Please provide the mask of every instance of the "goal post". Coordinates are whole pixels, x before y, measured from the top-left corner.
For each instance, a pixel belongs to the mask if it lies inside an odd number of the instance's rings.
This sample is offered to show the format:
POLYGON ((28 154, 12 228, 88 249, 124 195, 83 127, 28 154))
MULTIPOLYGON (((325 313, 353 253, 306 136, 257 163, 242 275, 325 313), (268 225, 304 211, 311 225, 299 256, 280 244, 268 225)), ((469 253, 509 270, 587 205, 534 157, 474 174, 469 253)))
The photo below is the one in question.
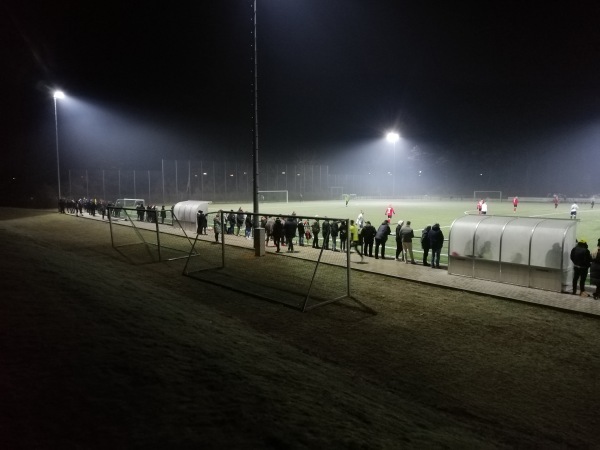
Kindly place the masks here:
POLYGON ((270 190, 268 191, 258 191, 259 200, 263 202, 277 202, 288 203, 289 193, 288 195, 288 190, 270 190))
POLYGON ((343 247, 338 233, 336 240, 337 251, 333 251, 333 235, 325 230, 334 223, 350 222, 346 219, 260 213, 259 218, 249 212, 250 223, 258 222, 264 230, 265 241, 260 240, 260 233, 253 237, 250 229, 250 235, 228 233, 225 225, 228 221, 226 212, 210 213, 209 226, 215 225, 222 230, 217 243, 214 233, 209 233, 208 239, 197 235, 183 270, 183 275, 305 312, 320 306, 345 299, 352 299, 363 308, 367 308, 351 296, 351 285, 350 270, 351 264, 359 264, 363 259, 356 253, 339 251, 343 248, 349 248, 349 233, 343 247), (289 248, 284 231, 277 247, 274 241, 274 231, 280 227, 278 219, 286 230, 296 230, 291 240, 293 249, 289 248), (257 256, 255 245, 265 245, 262 256, 257 256), (316 237, 312 226, 317 222, 320 230, 316 237))
POLYGON ((138 208, 128 208, 117 206, 107 206, 107 216, 109 223, 112 247, 133 263, 143 263, 167 261, 183 258, 188 258, 194 240, 186 232, 184 224, 176 216, 171 209, 165 210, 160 210, 153 207, 142 207, 138 204, 138 208))
POLYGON ((484 199, 485 200, 493 200, 502 201, 502 191, 492 191, 483 190, 479 191, 474 191, 473 199, 476 200, 484 199))

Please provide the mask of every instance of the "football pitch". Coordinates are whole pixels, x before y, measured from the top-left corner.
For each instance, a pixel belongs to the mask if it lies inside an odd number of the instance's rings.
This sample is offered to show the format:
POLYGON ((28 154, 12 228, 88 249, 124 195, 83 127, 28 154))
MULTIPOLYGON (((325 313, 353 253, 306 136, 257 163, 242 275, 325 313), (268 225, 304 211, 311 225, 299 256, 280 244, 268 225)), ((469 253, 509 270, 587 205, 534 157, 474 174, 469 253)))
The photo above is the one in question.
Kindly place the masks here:
MULTIPOLYGON (((476 201, 472 200, 426 200, 382 199, 373 200, 367 199, 351 199, 346 207, 344 200, 291 202, 287 203, 259 203, 259 214, 290 214, 294 211, 297 215, 325 217, 346 217, 351 220, 356 220, 358 214, 362 211, 366 221, 370 221, 376 228, 386 219, 385 210, 391 204, 395 211, 391 225, 393 234, 399 220, 410 221, 415 233, 414 247, 417 252, 421 249, 420 242, 421 230, 428 225, 439 223, 447 241, 452 224, 458 218, 467 214, 477 214, 476 201)), ((488 204, 488 215, 519 217, 537 217, 570 220, 570 203, 560 203, 556 209, 552 202, 521 202, 515 213, 511 201, 498 201, 490 200, 488 204)), ((592 209, 590 204, 580 204, 578 215, 577 238, 587 240, 590 245, 590 249, 594 248, 600 236, 600 207, 592 209)), ((252 203, 212 203, 209 209, 211 213, 221 209, 237 211, 240 207, 245 211, 252 211, 253 207, 252 203)), ((387 243, 387 251, 391 256, 395 246, 395 240, 392 233, 387 243)), ((447 249, 446 244, 442 252, 442 263, 447 263, 447 249)))

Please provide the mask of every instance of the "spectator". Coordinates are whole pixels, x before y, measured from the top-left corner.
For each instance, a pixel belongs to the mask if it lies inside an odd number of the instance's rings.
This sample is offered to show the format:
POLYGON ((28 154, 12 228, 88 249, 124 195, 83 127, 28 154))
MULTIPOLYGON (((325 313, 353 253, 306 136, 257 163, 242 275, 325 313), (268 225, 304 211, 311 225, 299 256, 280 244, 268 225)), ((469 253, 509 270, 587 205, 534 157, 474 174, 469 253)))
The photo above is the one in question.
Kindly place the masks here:
POLYGON ((359 247, 360 242, 359 237, 359 233, 358 228, 355 224, 354 220, 351 220, 349 230, 351 238, 350 244, 351 248, 354 247, 361 258, 361 262, 363 259, 363 254, 360 248, 359 247))
POLYGON ((222 232, 222 226, 220 218, 221 212, 222 211, 218 211, 215 215, 213 222, 213 229, 215 236, 215 242, 219 242, 219 236, 222 232))
POLYGON ((340 246, 340 251, 345 252, 347 251, 348 229, 348 226, 346 221, 342 221, 340 227, 339 226, 340 246))
POLYGON ((379 257, 379 249, 381 245, 381 258, 385 260, 385 249, 387 238, 391 234, 391 230, 388 221, 384 220, 377 230, 375 237, 375 258, 378 259, 379 257))
POLYGON ((252 239, 252 227, 253 229, 252 215, 250 214, 246 214, 245 221, 245 235, 246 239, 252 239))
POLYGON ((423 266, 430 266, 430 265, 427 261, 428 256, 430 248, 430 246, 429 233, 432 228, 429 224, 425 229, 422 230, 421 243, 423 251, 423 266))
MULTIPOLYGON (((207 234, 206 232, 207 224, 207 220, 206 216, 203 212, 202 210, 199 210, 197 214, 197 234, 207 234)), ((164 206, 161 212, 161 219, 162 217, 162 213, 164 210, 164 206)))
POLYGON ((375 237, 377 231, 370 221, 366 221, 366 223, 362 231, 363 241, 364 244, 363 251, 364 254, 370 256, 368 257, 373 257, 373 245, 375 237))
POLYGON ((293 241, 296 235, 296 231, 298 226, 296 220, 293 216, 289 216, 291 217, 287 217, 284 226, 284 231, 288 248, 287 251, 290 252, 294 252, 293 241))
POLYGON ((232 211, 234 210, 230 210, 230 212, 227 217, 226 219, 227 223, 227 234, 234 234, 234 232, 236 221, 236 214, 232 211))
POLYGON ((322 227, 323 244, 323 248, 327 250, 329 249, 330 231, 331 226, 329 221, 326 217, 322 225, 322 227))
POLYGON ((242 226, 244 225, 245 217, 243 210, 240 206, 239 208, 236 215, 237 232, 235 236, 239 236, 242 226))
POLYGON ((430 242, 431 258, 431 268, 440 268, 440 260, 441 250, 443 246, 444 242, 444 236, 439 224, 435 223, 432 227, 428 234, 430 242))
POLYGON ((590 272, 590 280, 591 284, 596 286, 595 292, 593 294, 593 298, 597 301, 600 297, 600 240, 598 238, 597 247, 591 254, 592 258, 590 272))
POLYGON ((270 239, 273 235, 273 229, 275 221, 274 217, 269 217, 266 221, 264 226, 265 232, 265 244, 268 248, 270 239))
POLYGON ((399 261, 404 261, 403 249, 402 242, 402 238, 400 232, 404 222, 403 220, 399 220, 396 227, 395 231, 396 249, 396 255, 395 259, 399 261))
POLYGON ((574 296, 577 292, 577 285, 579 280, 580 292, 581 296, 588 296, 585 292, 585 283, 592 260, 590 252, 587 243, 584 239, 580 239, 570 253, 570 258, 574 265, 572 285, 572 293, 574 296))
POLYGON ((283 223, 282 223, 280 218, 276 217, 273 227, 273 238, 275 245, 277 249, 276 252, 279 253, 280 251, 280 247, 281 241, 283 234, 283 223))
POLYGON ((404 259, 407 265, 409 262, 409 254, 410 256, 410 263, 415 264, 414 256, 413 253, 412 240, 414 237, 414 231, 411 226, 411 221, 407 221, 405 225, 400 229, 400 234, 402 238, 402 244, 404 256, 404 259))
POLYGON ((319 234, 321 229, 320 226, 318 219, 315 219, 311 227, 313 239, 312 247, 315 248, 319 248, 318 237, 319 234))
POLYGON ((330 233, 332 241, 332 251, 337 251, 337 239, 339 232, 339 224, 336 220, 331 223, 330 229, 330 233))
POLYGON ((305 230, 305 225, 303 221, 301 220, 298 221, 298 227, 297 225, 298 230, 299 244, 300 246, 304 246, 305 230))

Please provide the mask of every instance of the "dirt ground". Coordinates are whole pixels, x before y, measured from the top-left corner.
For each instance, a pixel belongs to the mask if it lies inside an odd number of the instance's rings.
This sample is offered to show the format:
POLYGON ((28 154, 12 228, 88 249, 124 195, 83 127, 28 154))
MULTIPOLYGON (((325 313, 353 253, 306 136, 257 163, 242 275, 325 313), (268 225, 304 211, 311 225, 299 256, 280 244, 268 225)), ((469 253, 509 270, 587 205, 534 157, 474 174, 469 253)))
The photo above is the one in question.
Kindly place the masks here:
POLYGON ((303 313, 182 276, 183 261, 133 265, 111 248, 108 224, 45 211, 0 208, 1 269, 0 332, 0 443, 1 449, 112 448, 273 448, 277 449, 328 448, 369 449, 422 448, 600 448, 600 321, 596 318, 363 273, 353 274, 354 295, 377 313, 368 313, 345 301, 303 313))

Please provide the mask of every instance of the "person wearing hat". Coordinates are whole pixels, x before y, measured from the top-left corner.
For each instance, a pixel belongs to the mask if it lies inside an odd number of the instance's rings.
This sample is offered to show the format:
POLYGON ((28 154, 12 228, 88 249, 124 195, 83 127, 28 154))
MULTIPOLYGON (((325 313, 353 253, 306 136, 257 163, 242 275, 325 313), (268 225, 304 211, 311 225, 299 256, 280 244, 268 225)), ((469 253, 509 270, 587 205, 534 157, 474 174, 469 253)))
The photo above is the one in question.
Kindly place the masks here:
POLYGON ((597 300, 600 299, 600 240, 598 238, 597 247, 591 254, 592 259, 591 263, 590 274, 590 280, 591 284, 596 286, 596 290, 593 294, 593 298, 597 300))
POLYGON ((579 281, 580 292, 581 296, 588 296, 585 292, 585 283, 592 260, 590 252, 587 243, 585 239, 580 239, 570 253, 570 258, 574 265, 574 269, 572 285, 572 293, 574 296, 577 292, 577 285, 579 281))
POLYGON ((206 228, 207 230, 207 220, 206 216, 203 212, 203 210, 199 210, 197 213, 197 234, 201 234, 206 235, 207 233, 206 228))

